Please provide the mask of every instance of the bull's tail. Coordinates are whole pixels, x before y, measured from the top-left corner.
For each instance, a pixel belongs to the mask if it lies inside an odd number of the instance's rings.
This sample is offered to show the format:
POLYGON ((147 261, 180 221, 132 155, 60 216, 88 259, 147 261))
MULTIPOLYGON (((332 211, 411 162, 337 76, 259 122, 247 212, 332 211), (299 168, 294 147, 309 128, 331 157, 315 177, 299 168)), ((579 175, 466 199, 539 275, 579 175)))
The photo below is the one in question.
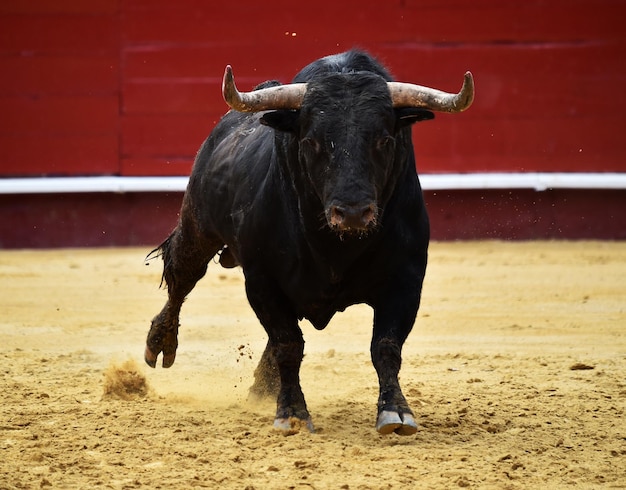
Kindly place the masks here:
POLYGON ((154 249, 147 255, 145 259, 146 263, 151 260, 157 259, 162 256, 164 265, 160 283, 159 288, 163 287, 164 282, 167 286, 167 271, 169 270, 171 263, 171 256, 170 251, 171 241, 173 236, 172 232, 159 246, 154 249))

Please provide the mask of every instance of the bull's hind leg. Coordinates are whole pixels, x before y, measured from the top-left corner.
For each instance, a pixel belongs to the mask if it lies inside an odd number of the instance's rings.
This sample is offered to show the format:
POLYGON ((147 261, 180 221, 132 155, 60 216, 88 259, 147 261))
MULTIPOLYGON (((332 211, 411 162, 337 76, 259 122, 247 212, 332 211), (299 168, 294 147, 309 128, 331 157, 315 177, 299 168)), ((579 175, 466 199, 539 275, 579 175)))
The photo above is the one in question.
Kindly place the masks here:
POLYGON ((191 291, 195 285, 206 273, 208 262, 223 245, 216 240, 208 240, 197 233, 194 226, 185 226, 182 221, 171 235, 154 252, 160 252, 163 258, 164 266, 163 279, 167 285, 168 299, 162 310, 152 321, 147 338, 144 358, 147 364, 152 367, 156 366, 158 355, 163 352, 162 367, 167 368, 174 364, 178 343, 177 339, 179 324, 179 314, 185 298, 191 291))
POLYGON ((280 378, 273 346, 268 342, 257 367, 254 372, 254 382, 249 391, 249 397, 253 399, 273 398, 275 401, 278 397, 280 386, 280 378))

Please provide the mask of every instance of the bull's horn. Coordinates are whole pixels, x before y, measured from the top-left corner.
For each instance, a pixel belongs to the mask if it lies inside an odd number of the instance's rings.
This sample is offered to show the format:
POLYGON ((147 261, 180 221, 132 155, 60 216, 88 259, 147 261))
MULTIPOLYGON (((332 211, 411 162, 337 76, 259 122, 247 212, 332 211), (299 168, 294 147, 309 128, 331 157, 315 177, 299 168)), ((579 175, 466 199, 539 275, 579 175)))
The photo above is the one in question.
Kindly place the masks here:
POLYGON ((270 110, 295 110, 301 107, 303 97, 306 91, 306 83, 299 83, 270 87, 249 92, 239 92, 235 86, 233 74, 231 66, 227 65, 224 75, 222 89, 224 99, 229 106, 233 109, 240 112, 254 112, 270 110))
POLYGON ((456 94, 447 93, 436 89, 421 86, 408 83, 394 82, 388 82, 388 85, 394 107, 416 107, 425 108, 433 111, 455 113, 464 111, 472 104, 474 96, 474 84, 472 74, 468 71, 465 75, 464 82, 460 92, 456 94))

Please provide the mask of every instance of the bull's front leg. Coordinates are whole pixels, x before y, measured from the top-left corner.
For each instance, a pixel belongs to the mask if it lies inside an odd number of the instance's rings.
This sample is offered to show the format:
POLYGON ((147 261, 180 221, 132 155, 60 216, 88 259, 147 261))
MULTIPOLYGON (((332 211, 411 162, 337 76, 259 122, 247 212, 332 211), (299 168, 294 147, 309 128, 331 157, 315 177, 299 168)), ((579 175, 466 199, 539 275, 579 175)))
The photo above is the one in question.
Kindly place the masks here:
POLYGON ((394 432, 400 435, 411 435, 417 432, 417 424, 414 419, 414 415, 407 402, 402 392, 398 379, 401 363, 401 345, 396 339, 386 338, 378 338, 372 344, 371 352, 373 363, 378 375, 380 389, 377 407, 378 407, 376 429, 381 434, 389 434, 394 432))
POLYGON ((290 303, 283 293, 269 280, 262 276, 245 271, 246 275, 246 290, 249 301, 252 307, 268 335, 268 343, 255 374, 255 382, 251 389, 251 394, 267 394, 266 390, 268 386, 272 392, 277 389, 277 406, 274 427, 285 432, 298 431, 302 426, 313 432, 313 426, 301 388, 299 374, 304 352, 304 342, 297 318, 290 303))
MULTIPOLYGON (((420 299, 421 289, 421 281, 416 285, 414 281, 409 281, 404 288, 395 289, 388 295, 375 307, 374 328, 371 346, 372 361, 378 376, 379 384, 379 392, 376 430, 382 434, 389 434, 394 432, 400 435, 411 435, 417 432, 417 425, 412 412, 403 394, 398 380, 402 359, 402 347, 414 324, 420 299)), ((398 281, 396 286, 402 283, 398 281)))
POLYGON ((299 375, 301 363, 303 358, 304 341, 301 339, 289 342, 280 342, 275 345, 275 354, 280 380, 280 386, 277 399, 277 408, 274 427, 282 431, 297 431, 302 426, 307 428, 310 432, 314 431, 312 421, 306 405, 304 396, 301 388, 299 375))

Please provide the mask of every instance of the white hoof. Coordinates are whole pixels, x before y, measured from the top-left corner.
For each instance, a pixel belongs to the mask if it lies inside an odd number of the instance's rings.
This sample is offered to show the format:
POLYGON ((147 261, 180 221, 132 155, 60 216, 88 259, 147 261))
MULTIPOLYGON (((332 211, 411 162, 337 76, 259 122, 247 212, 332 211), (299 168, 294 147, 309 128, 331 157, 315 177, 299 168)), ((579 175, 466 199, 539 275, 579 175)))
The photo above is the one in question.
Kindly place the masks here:
POLYGON ((417 424, 411 414, 406 413, 401 416, 399 413, 392 411, 387 411, 385 410, 380 413, 377 420, 376 427, 377 432, 383 435, 390 434, 394 432, 400 435, 411 435, 417 433, 417 424))

